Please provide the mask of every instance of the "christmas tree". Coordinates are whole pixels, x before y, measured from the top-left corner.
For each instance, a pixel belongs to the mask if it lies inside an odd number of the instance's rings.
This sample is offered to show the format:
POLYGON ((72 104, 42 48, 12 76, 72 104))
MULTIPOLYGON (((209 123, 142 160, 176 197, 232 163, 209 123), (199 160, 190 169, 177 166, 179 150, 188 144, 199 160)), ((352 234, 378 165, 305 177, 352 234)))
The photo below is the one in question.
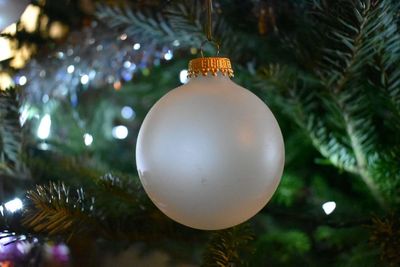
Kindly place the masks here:
MULTIPOLYGON (((283 177, 272 199, 257 215, 241 225, 219 231, 200 231, 178 224, 167 217, 150 201, 139 180, 134 155, 138 131, 149 109, 171 89, 187 82, 187 63, 200 52, 199 47, 210 35, 205 29, 207 1, 191 0, 113 0, 103 1, 85 0, 39 1, 7 0, 0 11, 0 19, 17 13, 16 22, 1 32, 0 47, 0 233, 0 266, 166 266, 400 266, 400 222, 398 212, 400 201, 400 21, 400 3, 396 0, 320 0, 282 1, 274 0, 214 0, 211 29, 222 54, 231 59, 235 73, 234 81, 249 89, 266 103, 276 116, 284 136, 286 157, 283 177), (20 20, 17 5, 26 8, 20 20)), ((215 54, 215 47, 205 45, 204 54, 215 54)))

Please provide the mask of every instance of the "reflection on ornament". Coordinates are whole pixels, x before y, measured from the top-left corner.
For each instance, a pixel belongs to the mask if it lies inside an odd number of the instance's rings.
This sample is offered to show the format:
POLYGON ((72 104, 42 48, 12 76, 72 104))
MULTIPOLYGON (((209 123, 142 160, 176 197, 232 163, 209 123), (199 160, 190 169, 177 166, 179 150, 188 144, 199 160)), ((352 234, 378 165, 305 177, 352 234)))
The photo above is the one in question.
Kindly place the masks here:
POLYGON ((197 229, 210 230, 228 228, 246 221, 262 209, 273 195, 280 181, 284 164, 284 143, 278 123, 267 106, 251 92, 233 83, 229 77, 233 75, 229 59, 223 58, 203 58, 193 60, 189 65, 189 75, 193 77, 188 83, 171 91, 154 105, 144 120, 139 133, 136 150, 137 167, 143 187, 156 206, 168 216, 178 222, 197 229))

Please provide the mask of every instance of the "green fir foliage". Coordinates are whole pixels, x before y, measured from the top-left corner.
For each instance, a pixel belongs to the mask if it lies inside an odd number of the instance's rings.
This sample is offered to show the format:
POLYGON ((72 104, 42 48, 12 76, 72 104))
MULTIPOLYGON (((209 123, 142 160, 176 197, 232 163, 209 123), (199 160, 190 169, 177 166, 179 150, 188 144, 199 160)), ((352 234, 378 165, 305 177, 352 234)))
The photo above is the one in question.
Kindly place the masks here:
MULTIPOLYGON (((399 224, 398 220, 400 177, 400 31, 400 4, 395 0, 219 1, 215 8, 218 18, 213 25, 215 39, 221 42, 221 50, 231 58, 236 72, 236 81, 252 91, 265 101, 277 117, 285 137, 286 165, 281 184, 269 204, 247 224, 209 233, 192 230, 171 221, 152 204, 141 187, 134 166, 134 140, 114 140, 110 134, 113 126, 123 121, 135 135, 147 111, 160 97, 179 84, 178 72, 186 67, 190 48, 198 48, 205 38, 203 1, 171 1, 135 1, 129 5, 109 5, 104 1, 97 5, 96 16, 98 20, 144 44, 162 47, 179 41, 174 60, 151 67, 151 74, 140 73, 119 92, 111 89, 78 91, 80 103, 77 108, 52 98, 46 108, 37 105, 38 113, 52 112, 52 135, 47 142, 49 151, 37 149, 40 142, 34 138, 23 140, 18 118, 19 104, 14 90, 0 91, 0 170, 2 177, 14 176, 26 163, 36 185, 24 184, 23 188, 34 188, 27 191, 22 213, 1 212, 0 227, 14 233, 53 239, 75 240, 81 236, 92 243, 100 240, 113 246, 118 241, 123 244, 143 242, 150 248, 162 249, 176 256, 194 254, 193 261, 202 266, 399 266, 399 224), (266 8, 276 17, 276 29, 263 36, 257 32, 257 25, 263 22, 259 11, 266 8), (124 122, 120 114, 121 106, 133 105, 136 117, 124 122), (322 204, 335 200, 336 208, 329 216, 323 212, 322 204), (86 148, 81 138, 87 131, 94 136, 93 144, 86 148), (199 249, 209 238, 200 260, 199 249)), ((37 121, 26 124, 34 137, 37 121)), ((210 46, 205 46, 205 53, 214 53, 210 46)))

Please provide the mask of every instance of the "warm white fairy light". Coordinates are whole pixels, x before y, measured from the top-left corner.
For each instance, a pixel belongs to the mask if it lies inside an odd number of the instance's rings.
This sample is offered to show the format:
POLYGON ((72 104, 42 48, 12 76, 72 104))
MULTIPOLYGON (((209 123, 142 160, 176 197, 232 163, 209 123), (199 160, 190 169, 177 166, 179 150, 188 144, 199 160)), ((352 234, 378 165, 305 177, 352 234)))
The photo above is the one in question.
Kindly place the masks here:
POLYGON ((166 54, 165 52, 164 59, 168 61, 172 59, 173 58, 173 54, 171 50, 168 50, 166 54))
POLYGON ((128 136, 128 131, 127 127, 122 125, 118 125, 112 129, 112 136, 117 139, 123 140, 124 139, 128 136))
POLYGON ((179 77, 180 77, 180 81, 182 84, 186 84, 188 81, 188 71, 189 70, 185 69, 181 71, 179 77))
POLYGON ((123 64, 124 68, 128 68, 127 69, 131 67, 132 63, 129 61, 125 61, 123 64))
POLYGON ((43 116, 41 120, 37 131, 37 135, 40 139, 44 140, 48 138, 50 134, 51 124, 51 118, 49 114, 47 114, 43 116))
POLYGON ((27 82, 27 80, 26 76, 21 76, 18 80, 18 84, 22 86, 24 86, 27 82))
POLYGON ((141 44, 140 43, 136 43, 133 45, 133 49, 135 50, 139 50, 141 48, 141 44))
POLYGON ((180 44, 179 40, 176 40, 171 44, 176 47, 180 46, 180 44))
POLYGON ((2 206, 0 206, 0 212, 3 213, 4 213, 4 209, 3 206, 4 206, 6 210, 12 213, 13 213, 23 208, 23 203, 20 198, 16 198, 12 200, 7 202, 2 206))
POLYGON ((121 116, 125 119, 131 119, 135 114, 134 110, 130 107, 128 106, 124 106, 121 110, 121 116))
POLYGON ((29 116, 29 105, 25 104, 25 105, 21 107, 20 111, 20 115, 19 120, 21 128, 25 123, 29 116))
POLYGON ((85 133, 83 137, 84 138, 84 142, 86 146, 90 146, 93 142, 93 136, 91 134, 87 133, 85 133))
POLYGON ((334 201, 331 201, 327 202, 322 205, 322 209, 323 209, 326 215, 328 215, 332 213, 335 209, 336 207, 336 203, 334 201))
POLYGON ((72 74, 73 73, 75 69, 74 65, 69 65, 67 68, 67 72, 70 74, 72 74))
POLYGON ((47 103, 49 100, 49 95, 48 94, 44 94, 42 97, 42 101, 43 103, 47 103))
POLYGON ((128 36, 126 35, 128 34, 124 33, 122 35, 121 33, 120 39, 124 41, 125 40, 126 40, 128 36))
POLYGON ((86 85, 89 81, 89 76, 85 74, 85 75, 82 76, 80 80, 81 82, 81 84, 86 85))

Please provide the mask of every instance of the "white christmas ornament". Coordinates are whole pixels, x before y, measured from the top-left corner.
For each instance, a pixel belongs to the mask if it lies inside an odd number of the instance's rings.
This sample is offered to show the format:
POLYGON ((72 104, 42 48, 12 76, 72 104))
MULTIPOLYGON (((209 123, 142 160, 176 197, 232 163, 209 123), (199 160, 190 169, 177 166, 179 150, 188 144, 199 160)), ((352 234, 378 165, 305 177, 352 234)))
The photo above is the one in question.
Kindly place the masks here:
POLYGON ((136 154, 137 167, 142 184, 149 197, 161 211, 174 220, 189 227, 206 230, 215 230, 231 227, 246 221, 262 209, 273 195, 280 181, 284 164, 284 143, 278 123, 269 109, 261 100, 248 90, 241 87, 232 82, 229 77, 234 75, 228 58, 200 58, 191 61, 189 65, 189 82, 171 91, 155 104, 146 117, 141 127, 137 141, 136 154))
POLYGON ((18 21, 27 6, 30 2, 29 0, 0 0, 0 32, 8 26, 18 21))

